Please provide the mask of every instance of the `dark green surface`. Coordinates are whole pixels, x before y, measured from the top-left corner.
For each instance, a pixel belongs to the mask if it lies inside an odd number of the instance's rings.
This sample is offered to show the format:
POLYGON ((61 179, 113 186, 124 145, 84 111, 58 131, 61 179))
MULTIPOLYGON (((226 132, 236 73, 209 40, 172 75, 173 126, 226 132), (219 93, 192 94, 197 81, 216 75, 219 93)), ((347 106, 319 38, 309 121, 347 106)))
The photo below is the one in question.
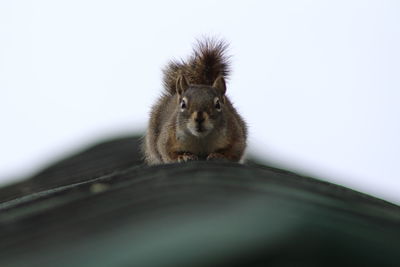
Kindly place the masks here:
POLYGON ((280 170, 258 165, 243 165, 220 162, 200 162, 152 167, 143 167, 136 149, 137 139, 125 138, 96 146, 56 164, 25 182, 0 190, 3 201, 0 205, 0 266, 398 266, 400 258, 400 210, 398 206, 334 185, 280 170))

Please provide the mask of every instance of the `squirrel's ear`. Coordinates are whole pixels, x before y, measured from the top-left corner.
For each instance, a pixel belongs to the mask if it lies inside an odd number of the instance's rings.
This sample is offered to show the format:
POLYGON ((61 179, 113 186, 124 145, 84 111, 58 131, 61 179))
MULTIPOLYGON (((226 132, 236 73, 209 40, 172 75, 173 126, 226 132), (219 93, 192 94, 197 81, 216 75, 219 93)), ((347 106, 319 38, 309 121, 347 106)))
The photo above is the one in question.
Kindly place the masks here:
POLYGON ((216 80, 214 82, 212 86, 213 87, 217 89, 222 95, 224 95, 226 91, 226 84, 224 78, 222 76, 218 76, 216 80))
POLYGON ((180 95, 181 95, 189 88, 189 84, 187 80, 184 75, 179 75, 176 82, 176 92, 180 95))

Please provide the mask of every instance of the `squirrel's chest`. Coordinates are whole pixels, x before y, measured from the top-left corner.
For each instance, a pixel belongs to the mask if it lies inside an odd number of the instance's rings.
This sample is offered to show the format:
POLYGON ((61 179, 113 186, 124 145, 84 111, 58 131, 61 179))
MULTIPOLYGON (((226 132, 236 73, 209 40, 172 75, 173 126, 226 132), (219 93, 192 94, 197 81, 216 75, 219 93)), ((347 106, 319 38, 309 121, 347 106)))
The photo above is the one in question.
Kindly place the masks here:
POLYGON ((183 136, 185 137, 180 137, 178 142, 181 150, 184 151, 190 152, 200 157, 207 157, 210 153, 214 152, 219 149, 223 148, 225 144, 224 145, 223 139, 216 136, 209 136, 201 138, 193 136, 183 136))

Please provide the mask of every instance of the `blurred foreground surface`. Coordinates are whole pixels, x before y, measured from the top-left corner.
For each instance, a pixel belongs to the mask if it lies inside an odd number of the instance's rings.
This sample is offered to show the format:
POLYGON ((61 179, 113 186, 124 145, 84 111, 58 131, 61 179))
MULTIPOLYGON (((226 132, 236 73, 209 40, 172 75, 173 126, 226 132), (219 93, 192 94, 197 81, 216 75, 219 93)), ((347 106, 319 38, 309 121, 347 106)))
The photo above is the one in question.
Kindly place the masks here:
POLYGON ((397 266, 400 259, 400 207, 339 186, 253 163, 242 165, 224 162, 195 162, 151 167, 143 166, 138 150, 139 138, 126 137, 99 144, 55 164, 23 182, 0 189, 0 266, 232 266, 397 266))

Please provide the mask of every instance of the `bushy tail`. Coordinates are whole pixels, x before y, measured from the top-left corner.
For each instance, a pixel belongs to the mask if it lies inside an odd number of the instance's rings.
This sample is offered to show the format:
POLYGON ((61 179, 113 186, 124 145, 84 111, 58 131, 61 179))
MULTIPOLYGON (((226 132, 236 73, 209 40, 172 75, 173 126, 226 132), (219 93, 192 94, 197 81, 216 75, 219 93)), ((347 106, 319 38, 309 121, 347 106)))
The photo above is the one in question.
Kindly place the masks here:
POLYGON ((230 73, 229 58, 226 54, 226 52, 228 45, 223 41, 211 39, 206 39, 204 40, 198 41, 196 47, 194 48, 192 56, 186 61, 182 60, 180 61, 171 61, 163 71, 164 76, 163 81, 164 87, 168 94, 173 95, 176 91, 176 80, 179 75, 184 75, 190 84, 195 84, 212 85, 216 78, 221 75, 226 79, 230 73))

